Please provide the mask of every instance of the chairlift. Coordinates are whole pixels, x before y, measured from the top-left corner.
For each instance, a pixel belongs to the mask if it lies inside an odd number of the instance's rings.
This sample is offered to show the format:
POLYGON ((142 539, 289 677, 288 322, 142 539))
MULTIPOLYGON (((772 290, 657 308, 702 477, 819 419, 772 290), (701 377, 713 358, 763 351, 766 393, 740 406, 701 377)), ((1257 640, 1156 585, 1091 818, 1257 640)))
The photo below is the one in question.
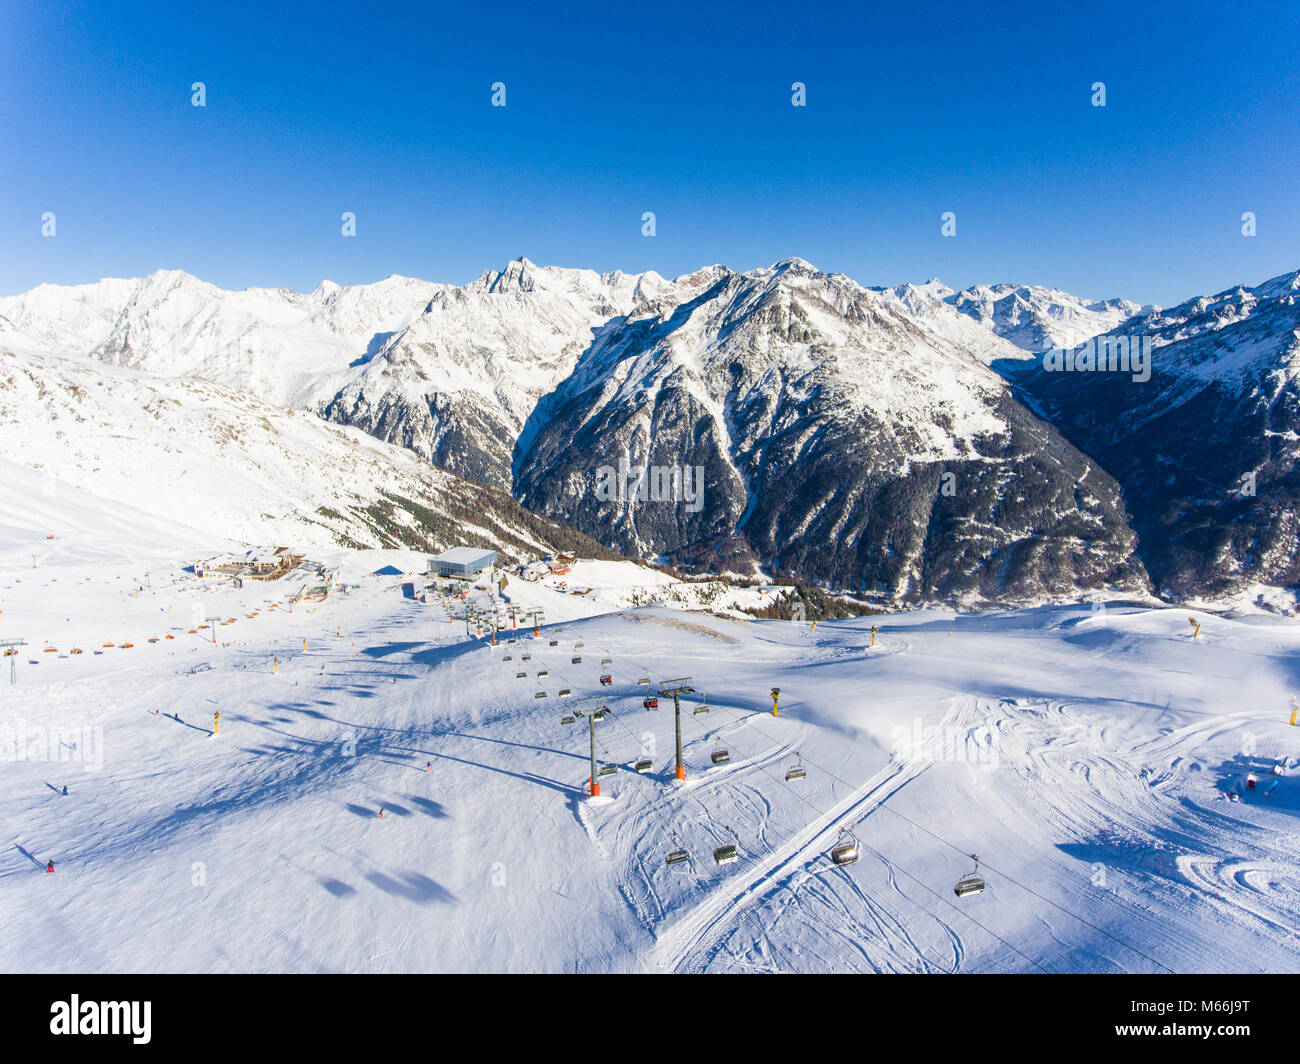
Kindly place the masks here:
POLYGON ((559 697, 566 698, 571 696, 571 689, 567 688, 563 688, 559 690, 559 697))
MULTIPOLYGON (((720 865, 732 863, 738 860, 738 848, 736 843, 733 842, 722 845, 714 850, 713 855, 716 863, 720 865)), ((729 834, 734 838, 735 834, 734 830, 728 825, 726 829, 729 834)))
POLYGON ((796 764, 788 769, 785 775, 786 782, 801 780, 806 778, 806 770, 802 763, 801 754, 797 754, 797 760, 796 764))
POLYGON ((535 699, 543 699, 547 697, 546 692, 540 690, 535 693, 535 699))
POLYGON ((603 706, 592 714, 593 719, 599 722, 604 720, 609 714, 608 708, 603 706))
POLYGON ((612 684, 612 676, 609 674, 604 674, 600 676, 600 682, 602 686, 608 686, 612 684))
POLYGON ((552 639, 548 641, 550 646, 558 646, 558 639, 552 639))
POLYGON ((725 764, 730 762, 730 755, 728 750, 722 743, 720 739, 711 755, 711 760, 714 765, 725 764))
POLYGON ((639 759, 634 763, 635 771, 640 774, 645 774, 651 772, 653 768, 653 760, 647 757, 639 759))
POLYGON ((572 715, 566 715, 561 718, 561 724, 564 725, 572 724, 576 722, 576 718, 572 715))
POLYGON ((839 842, 831 849, 830 856, 835 865, 846 865, 856 863, 859 858, 858 844, 856 838, 848 828, 840 828, 839 842))
POLYGON ((511 661, 513 656, 509 654, 505 654, 502 659, 504 661, 511 661))
POLYGON ((618 766, 615 764, 610 764, 606 763, 600 765, 598 769, 598 775, 603 776, 612 775, 618 771, 618 766))
MULTIPOLYGON (((688 850, 684 848, 680 848, 669 852, 666 858, 667 865, 673 865, 689 861, 690 856, 688 850)), ((674 843, 680 843, 676 832, 671 832, 671 837, 674 843)))
POLYGON ((639 685, 649 685, 651 681, 649 675, 643 675, 638 678, 637 683, 639 685))
POLYGON ((526 672, 521 671, 516 673, 516 678, 526 678, 527 674, 526 672))
POLYGON ((643 707, 647 710, 658 709, 658 699, 655 697, 648 697, 643 700, 643 707))
POLYGON ((954 887, 954 892, 957 897, 962 898, 966 896, 982 893, 985 888, 985 882, 979 874, 979 857, 975 854, 969 854, 975 862, 975 870, 960 878, 954 887))
POLYGON ((549 671, 546 669, 540 669, 537 674, 538 677, 544 677, 549 675, 549 671))
POLYGON ((582 649, 586 644, 582 641, 577 641, 574 645, 575 649, 582 649))
POLYGON ((571 658, 571 664, 578 664, 582 662, 582 659, 580 655, 576 655, 571 658))
POLYGON ((521 656, 521 660, 526 661, 531 660, 531 656, 529 653, 525 653, 521 656))
POLYGON ((612 665, 612 659, 608 657, 601 658, 601 665, 612 665))

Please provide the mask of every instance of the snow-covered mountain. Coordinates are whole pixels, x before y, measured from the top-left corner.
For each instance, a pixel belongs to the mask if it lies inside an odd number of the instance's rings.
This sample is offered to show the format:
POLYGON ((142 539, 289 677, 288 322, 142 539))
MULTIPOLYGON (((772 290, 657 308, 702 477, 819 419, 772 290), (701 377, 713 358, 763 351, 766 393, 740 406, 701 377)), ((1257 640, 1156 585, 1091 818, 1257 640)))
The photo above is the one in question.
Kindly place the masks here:
POLYGON ((595 556, 608 554, 588 539, 523 509, 506 494, 430 467, 409 451, 386 444, 355 429, 331 425, 310 414, 269 404, 250 394, 198 379, 159 379, 133 369, 105 365, 94 360, 4 351, 0 342, 0 453, 6 461, 42 473, 44 489, 54 496, 68 489, 188 528, 194 541, 441 550, 459 543, 491 545, 513 560, 575 547, 595 556))
POLYGON ((709 569, 758 565, 889 600, 943 596, 968 601, 1026 599, 1103 587, 1139 588, 1143 585, 1117 484, 1015 401, 988 362, 1015 349, 945 305, 923 322, 911 317, 893 293, 876 292, 792 258, 766 270, 718 275, 711 286, 687 302, 618 319, 602 329, 567 381, 541 403, 525 436, 516 486, 520 499, 632 554, 670 554, 678 564, 709 569), (701 470, 699 504, 675 497, 638 499, 630 482, 620 496, 601 498, 599 470, 625 462, 630 469, 701 470))
POLYGON ((1163 593, 1174 595, 1225 594, 1256 583, 1285 587, 1300 583, 1300 281, 1300 272, 1293 272, 1251 288, 1241 287, 1133 318, 1097 342, 1125 339, 1131 348, 1150 344, 1150 366, 1141 373, 1048 371, 1041 363, 1007 363, 1004 368, 1017 390, 1121 482, 1140 537, 1139 553, 1163 593))
MULTIPOLYGON (((494 487, 621 550, 703 571, 774 571, 891 600, 1009 601, 1146 587, 1144 567, 1160 569, 1160 586, 1183 593, 1232 591, 1248 578, 1294 580, 1269 532, 1241 534, 1240 502, 1173 484, 1170 439, 1126 436, 1122 424, 1181 406, 1193 434, 1209 414, 1185 399, 1212 390, 1216 403, 1274 410, 1283 393, 1275 370, 1294 340, 1286 311, 1261 320, 1258 308, 1291 299, 1285 278, 1164 311, 1119 299, 1092 301, 1038 285, 978 285, 958 293, 938 281, 872 289, 794 258, 744 273, 716 265, 676 278, 537 266, 522 257, 461 287, 392 276, 371 286, 322 285, 306 295, 275 288, 225 292, 179 271, 69 288, 47 285, 0 301, 0 346, 16 352, 80 355, 176 383, 203 380, 363 430, 460 477, 494 487), (1133 409, 1112 426, 1105 383, 1038 373, 1041 353, 1103 335, 1143 331, 1164 345, 1189 344, 1178 384, 1134 392, 1133 409), (703 493, 695 502, 627 498, 597 498, 602 473, 623 461, 668 477, 701 470, 703 493), (1183 501, 1194 501, 1198 541, 1194 565, 1153 530, 1183 528, 1183 501), (1230 336, 1235 362, 1221 354, 1230 336)), ((1286 451, 1288 437, 1269 435, 1234 415, 1214 418, 1217 452, 1286 451)), ((1288 501, 1263 493, 1246 507, 1284 530, 1288 501)), ((1263 462, 1224 465, 1221 480, 1252 470, 1274 483, 1263 462)), ((1195 440, 1189 435, 1176 462, 1196 479, 1195 440)))

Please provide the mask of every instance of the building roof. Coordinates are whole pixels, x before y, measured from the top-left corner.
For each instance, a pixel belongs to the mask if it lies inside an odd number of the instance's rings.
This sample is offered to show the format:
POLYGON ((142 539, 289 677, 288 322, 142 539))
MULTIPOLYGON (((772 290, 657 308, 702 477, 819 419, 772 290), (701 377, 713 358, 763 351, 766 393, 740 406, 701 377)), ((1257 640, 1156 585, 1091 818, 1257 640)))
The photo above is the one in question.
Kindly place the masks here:
POLYGON ((432 557, 430 561, 458 565, 468 565, 483 561, 490 558, 495 559, 496 552, 489 549, 466 547, 455 547, 432 557))

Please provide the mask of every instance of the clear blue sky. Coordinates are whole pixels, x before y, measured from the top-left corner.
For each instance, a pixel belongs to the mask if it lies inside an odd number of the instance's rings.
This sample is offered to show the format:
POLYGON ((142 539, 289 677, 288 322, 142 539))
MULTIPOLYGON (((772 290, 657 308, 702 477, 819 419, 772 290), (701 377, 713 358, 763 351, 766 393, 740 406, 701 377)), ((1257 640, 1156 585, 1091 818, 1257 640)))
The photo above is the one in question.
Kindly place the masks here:
POLYGON ((1004 280, 1051 284, 1091 297, 1122 296, 1165 304, 1300 267, 1300 6, 1211 4, 1020 5, 785 2, 608 4, 477 2, 412 4, 5 2, 0 29, 0 293, 180 267, 224 287, 368 282, 395 273, 461 283, 520 254, 542 263, 676 274, 715 262, 746 269, 794 254, 872 285, 940 277, 954 287, 1004 280), (341 212, 357 212, 357 237, 340 236, 341 212), (807 108, 791 107, 792 82, 807 83, 807 108), (942 212, 957 213, 957 236, 940 237, 942 212), (1242 237, 1240 214, 1255 211, 1259 235, 1242 237), (1106 82, 1107 107, 1090 106, 1092 82, 1106 82), (56 212, 57 236, 41 237, 41 212, 56 212), (494 81, 506 83, 507 107, 489 106, 494 81), (191 107, 192 82, 206 83, 207 107, 191 107), (657 236, 641 236, 642 211, 656 212, 657 236))

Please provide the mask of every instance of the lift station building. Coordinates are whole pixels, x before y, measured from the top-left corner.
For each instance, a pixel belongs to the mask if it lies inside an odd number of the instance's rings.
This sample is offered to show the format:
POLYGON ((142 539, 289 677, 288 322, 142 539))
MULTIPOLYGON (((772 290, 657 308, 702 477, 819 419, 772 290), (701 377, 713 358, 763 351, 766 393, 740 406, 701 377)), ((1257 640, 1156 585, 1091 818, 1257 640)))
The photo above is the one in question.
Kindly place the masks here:
POLYGON ((474 579, 478 574, 493 567, 497 560, 497 551, 468 547, 456 547, 430 558, 428 565, 428 577, 433 578, 446 578, 464 580, 474 579))

